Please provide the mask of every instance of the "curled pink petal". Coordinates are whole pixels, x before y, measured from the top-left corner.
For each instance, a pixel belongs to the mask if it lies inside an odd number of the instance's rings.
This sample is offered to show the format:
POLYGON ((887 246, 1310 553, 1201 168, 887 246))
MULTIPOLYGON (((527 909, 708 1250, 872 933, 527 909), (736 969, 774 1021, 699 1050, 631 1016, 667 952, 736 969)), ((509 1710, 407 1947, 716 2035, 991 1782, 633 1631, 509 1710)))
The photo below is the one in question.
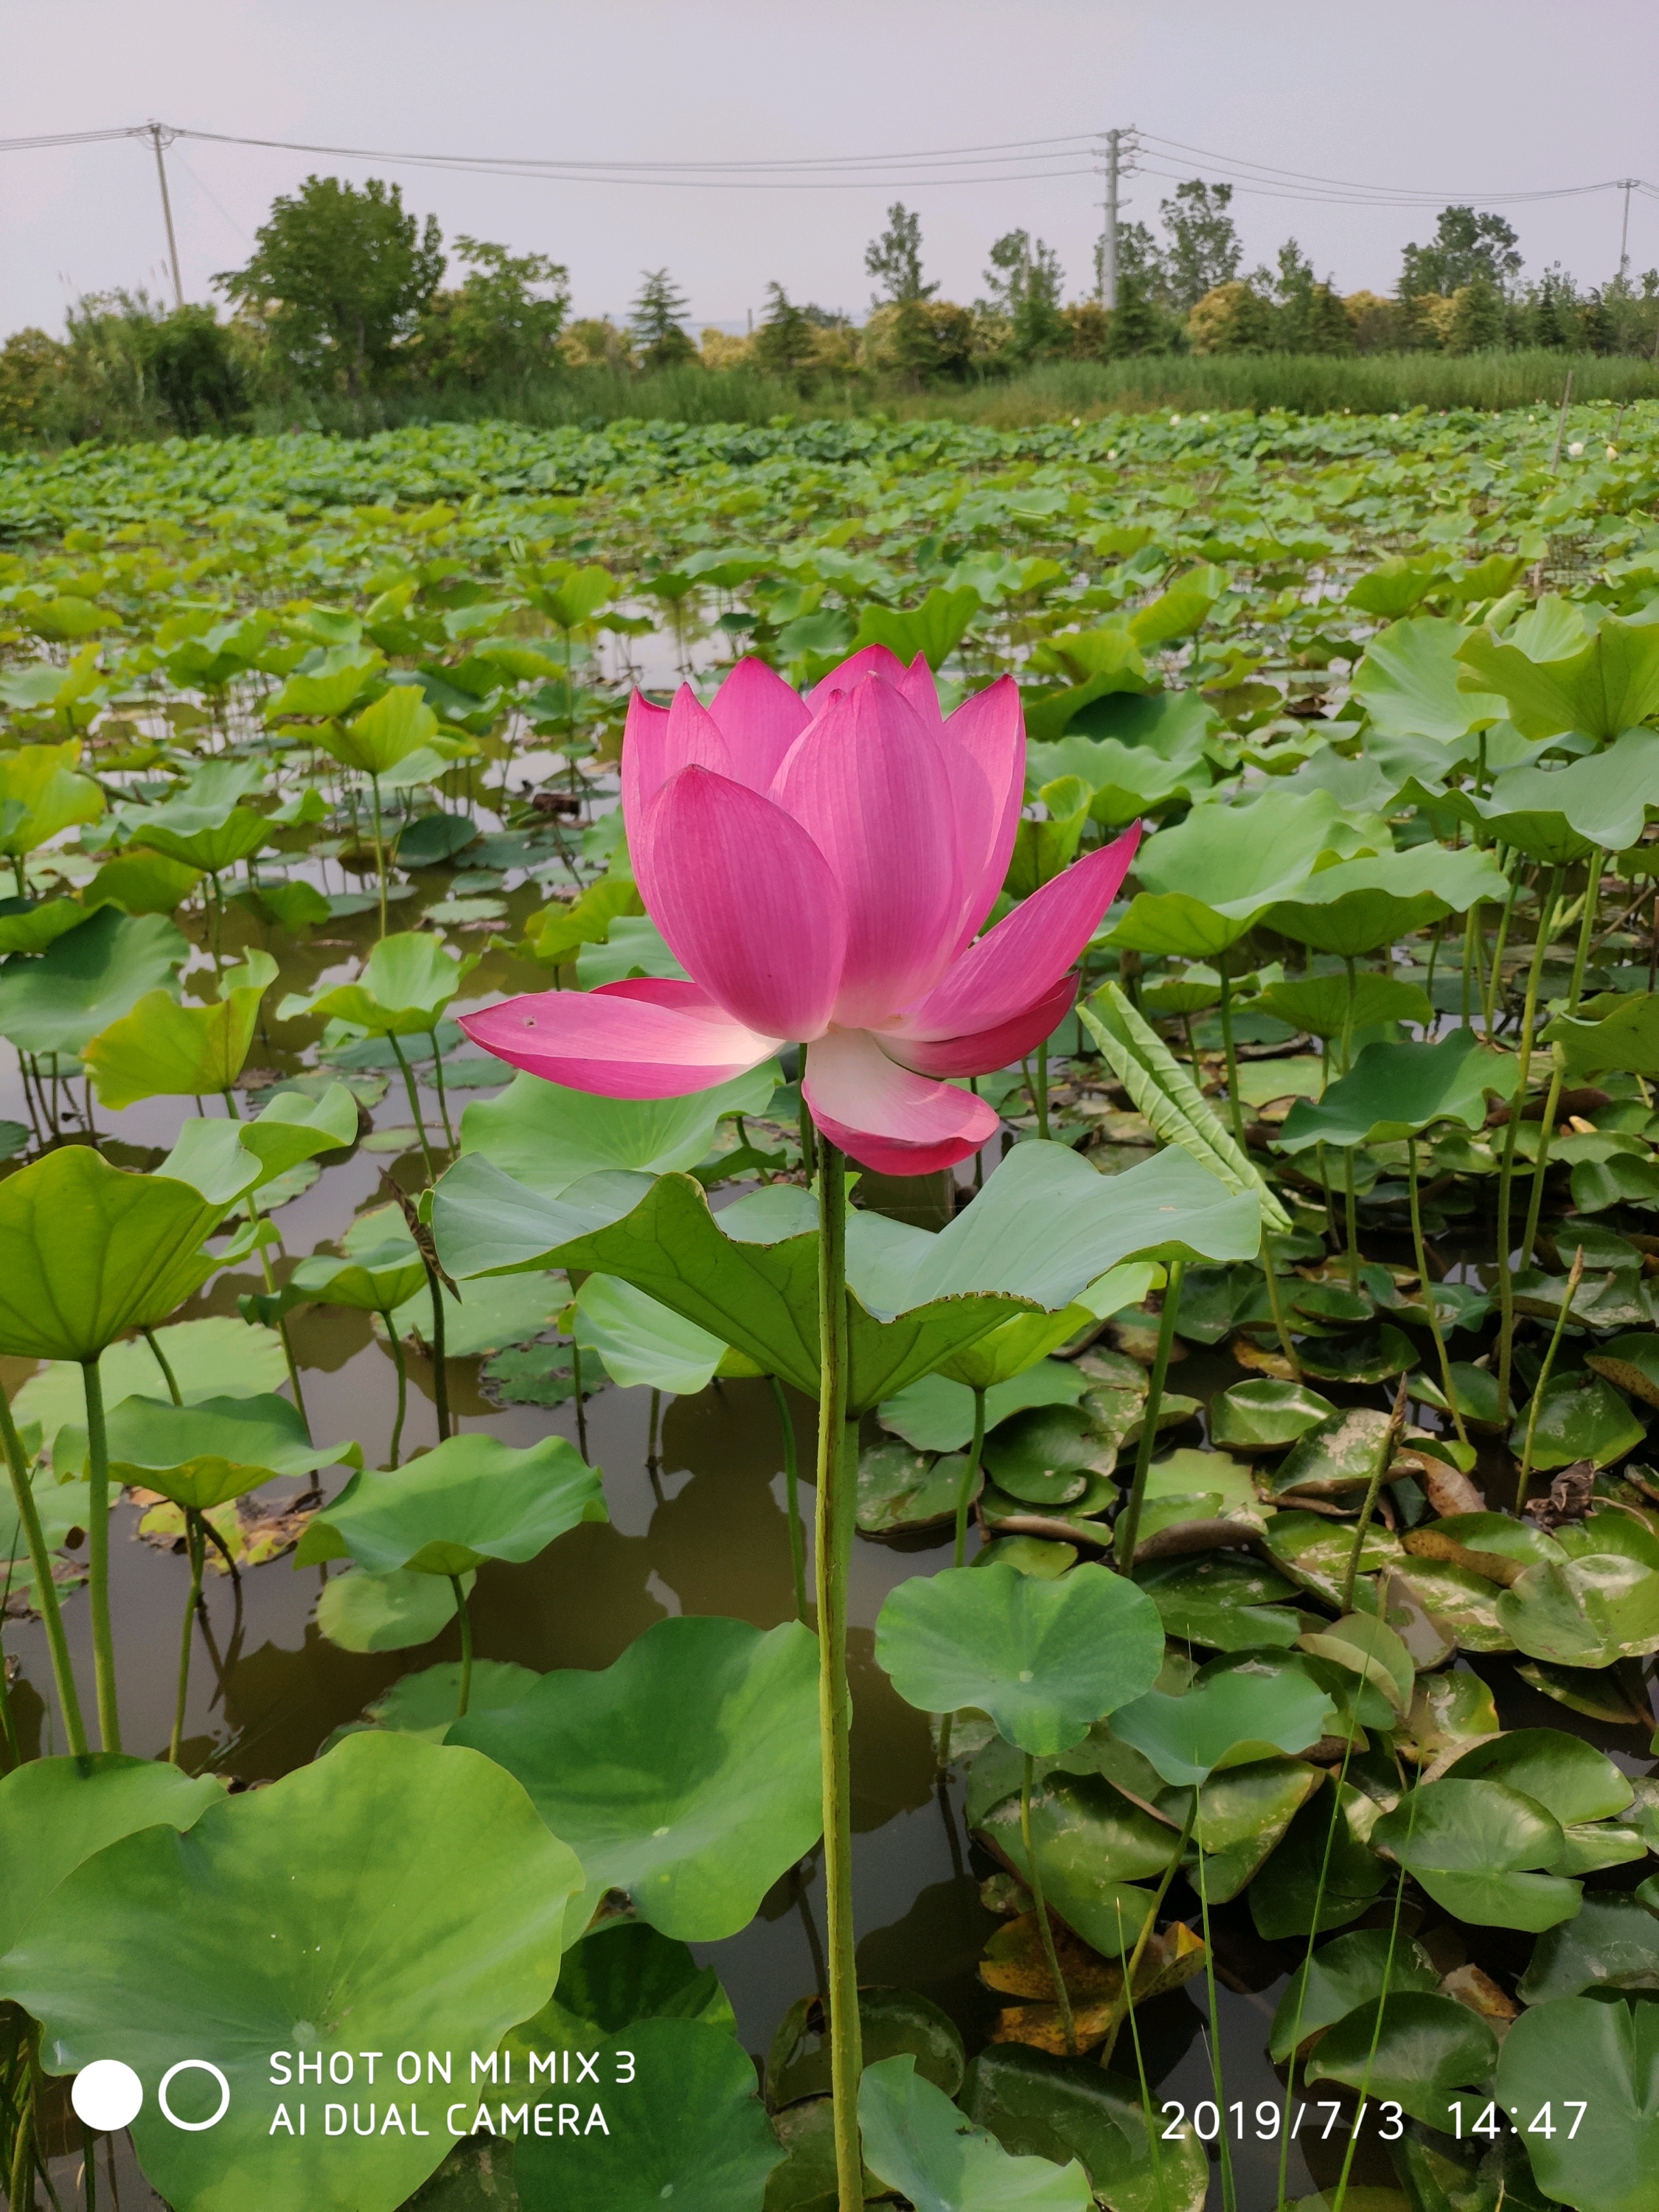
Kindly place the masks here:
POLYGON ((816 1125, 828 1139, 860 1164, 878 1173, 916 1176, 953 1165, 981 1148, 1000 1126, 997 1115, 985 1101, 949 1085, 924 1079, 897 1066, 867 1031, 836 1030, 810 1045, 803 1088, 816 1125))
POLYGON ((670 710, 651 703, 637 688, 629 697, 624 729, 621 770, 623 805, 625 818, 631 822, 639 819, 646 802, 664 780, 667 772, 665 750, 670 710))
POLYGON ((907 1037, 927 1042, 942 1041, 987 1030, 1013 1019, 1044 995, 1065 975, 1091 939, 1127 873, 1141 836, 1138 823, 1116 840, 1071 866, 1026 899, 957 959, 934 990, 906 1011, 901 1033, 907 1037))
POLYGON ((459 1025, 475 1043, 514 1066, 575 1090, 621 1099, 677 1097, 715 1086, 760 1063, 777 1049, 781 1039, 757 1034, 720 1013, 693 984, 653 978, 652 997, 636 996, 637 986, 617 986, 590 993, 559 991, 522 996, 460 1018, 459 1025))
POLYGON ((848 693, 873 676, 902 690, 908 672, 897 657, 884 644, 870 644, 842 662, 806 694, 805 704, 813 716, 822 712, 836 692, 848 693))
POLYGON ((788 748, 812 718, 800 694, 764 661, 750 655, 738 661, 717 690, 709 710, 728 750, 733 778, 756 791, 766 793, 788 748))
POLYGON ((808 1040, 822 1032, 837 995, 848 940, 846 908, 836 876, 805 829, 779 805, 733 780, 694 766, 670 778, 648 805, 640 837, 652 877, 652 917, 684 967, 733 1018, 763 1034, 808 1040))
POLYGON ((873 679, 831 701, 793 746, 773 786, 772 798, 800 823, 828 862, 843 893, 848 928, 845 962, 833 1018, 842 1027, 860 1028, 890 1016, 932 987, 950 955, 962 896, 950 779, 943 759, 943 741, 891 684, 873 679))
POLYGON ((911 1038, 902 1030, 874 1032, 883 1050, 900 1065, 918 1073, 938 1079, 982 1075, 1007 1066, 1025 1057, 1054 1032, 1073 1005, 1077 987, 1077 977, 1068 974, 1023 1012, 991 1028, 940 1041, 911 1038))
POLYGON ((719 728, 689 684, 682 684, 668 710, 653 708, 635 692, 625 726, 621 781, 622 803, 635 878, 648 912, 655 913, 654 882, 648 845, 641 831, 649 803, 666 780, 688 765, 700 765, 722 775, 732 774, 732 764, 719 728), (636 729, 641 743, 635 746, 636 729))
POLYGON ((1014 847, 1024 799, 1025 748, 1023 714, 1018 686, 1012 677, 1004 676, 987 689, 968 697, 942 725, 941 741, 952 785, 963 859, 963 900, 953 952, 970 942, 1001 890, 1014 847))

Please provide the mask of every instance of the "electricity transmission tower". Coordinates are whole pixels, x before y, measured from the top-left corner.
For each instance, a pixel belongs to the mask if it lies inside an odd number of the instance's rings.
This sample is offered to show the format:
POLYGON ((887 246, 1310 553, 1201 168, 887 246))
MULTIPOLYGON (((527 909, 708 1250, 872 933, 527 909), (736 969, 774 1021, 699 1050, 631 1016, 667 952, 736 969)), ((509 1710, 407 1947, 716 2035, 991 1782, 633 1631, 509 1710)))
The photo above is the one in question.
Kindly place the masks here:
POLYGON ((1104 133, 1104 222, 1101 253, 1099 293, 1101 305, 1107 309, 1116 308, 1118 295, 1120 187, 1121 179, 1133 173, 1139 138, 1135 127, 1115 128, 1104 133))

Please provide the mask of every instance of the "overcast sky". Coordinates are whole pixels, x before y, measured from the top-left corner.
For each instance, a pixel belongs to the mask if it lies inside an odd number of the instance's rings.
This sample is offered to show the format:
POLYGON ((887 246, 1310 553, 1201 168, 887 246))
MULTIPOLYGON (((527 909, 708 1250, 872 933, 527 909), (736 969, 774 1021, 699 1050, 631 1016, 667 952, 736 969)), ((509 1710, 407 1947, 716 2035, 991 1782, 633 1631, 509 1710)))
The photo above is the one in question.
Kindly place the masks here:
MULTIPOLYGON (((0 0, 0 138, 163 120, 202 131, 415 152, 661 161, 903 154, 1057 137, 1130 125, 1218 155, 1329 179, 1470 198, 1659 174, 1659 16, 1649 0, 1397 0, 1387 9, 1290 0, 0 0)), ((831 190, 732 190, 513 179, 184 141, 168 156, 185 295, 207 300, 212 272, 244 262, 270 201, 309 172, 398 177, 409 203, 443 225, 566 262, 578 313, 623 314, 643 268, 666 264, 690 296, 691 322, 741 323, 776 278, 798 299, 861 313, 870 297, 862 253, 895 198, 921 210, 927 274, 961 301, 982 293, 986 247, 1003 231, 1023 226, 1058 249, 1073 295, 1090 289, 1100 186, 1091 173, 1031 178, 1024 155, 989 184, 865 183, 831 190)), ((122 143, 0 155, 0 330, 60 326, 67 299, 115 286, 168 289, 155 163, 147 145, 122 143)), ((1342 289, 1393 288, 1402 245, 1432 230, 1433 212, 1240 193, 1235 202, 1249 266, 1291 234, 1342 289)), ((1617 266, 1621 195, 1607 191, 1506 207, 1533 274, 1558 259, 1588 283, 1617 266)), ((1131 185, 1127 216, 1150 218, 1190 162, 1166 149, 1131 185)), ((1629 222, 1632 270, 1659 264, 1659 199, 1632 195, 1629 222)))

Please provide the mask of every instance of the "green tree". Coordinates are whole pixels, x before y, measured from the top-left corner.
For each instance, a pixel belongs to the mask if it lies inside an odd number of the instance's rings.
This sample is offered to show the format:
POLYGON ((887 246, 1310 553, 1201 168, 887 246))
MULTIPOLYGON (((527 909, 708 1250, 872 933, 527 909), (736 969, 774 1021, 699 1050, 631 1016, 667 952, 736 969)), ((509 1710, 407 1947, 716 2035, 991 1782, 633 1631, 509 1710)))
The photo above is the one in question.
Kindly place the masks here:
POLYGON ((227 430, 246 415, 247 401, 246 381, 229 329, 219 322, 210 307, 188 304, 156 320, 147 335, 149 367, 159 398, 181 433, 192 436, 211 427, 227 430))
POLYGON ((1498 288, 1488 278, 1477 276, 1452 294, 1452 310, 1446 326, 1445 349, 1449 354, 1464 355, 1496 349, 1503 344, 1506 335, 1506 307, 1498 288))
POLYGON ((1297 241, 1291 238, 1279 249, 1276 273, 1258 271, 1252 287, 1273 301, 1273 343, 1275 349, 1297 354, 1340 354, 1354 350, 1352 324, 1329 281, 1320 282, 1297 241))
MULTIPOLYGON (((1116 358, 1170 349, 1174 329, 1164 306, 1169 293, 1164 252, 1148 225, 1133 222, 1120 225, 1118 235, 1116 307, 1109 312, 1106 339, 1107 357, 1116 358)), ((1095 259, 1097 288, 1103 280, 1104 238, 1097 243, 1095 259)))
POLYGON ((866 271, 882 286, 877 302, 921 301, 931 298, 939 286, 922 282, 920 216, 896 202, 888 208, 888 228, 866 247, 865 260, 866 271))
POLYGON ((1057 254, 1041 240, 1034 240, 1022 228, 1005 234, 992 245, 985 279, 994 307, 1008 319, 1011 328, 1010 350, 1018 358, 1028 359, 1065 351, 1070 337, 1060 305, 1064 276, 1057 254))
POLYGON ((1528 288, 1520 318, 1522 343, 1535 347, 1553 349, 1576 349, 1582 341, 1580 305, 1573 280, 1557 263, 1547 269, 1538 282, 1528 288))
POLYGON ((462 235, 454 240, 457 253, 470 270, 459 289, 437 293, 422 331, 424 356, 433 374, 459 377, 476 386, 493 377, 525 377, 550 367, 570 307, 568 268, 541 254, 513 255, 506 246, 462 235))
POLYGON ((278 197, 256 236, 254 253, 244 269, 220 273, 212 281, 239 307, 267 320, 272 347, 303 382, 340 378, 353 396, 384 383, 428 309, 445 269, 436 216, 421 220, 403 207, 400 187, 371 178, 361 190, 343 179, 312 175, 293 197, 278 197))
POLYGON ((1429 293, 1450 296, 1464 286, 1482 278, 1503 295, 1522 266, 1516 233, 1504 219, 1492 213, 1479 213, 1470 205, 1450 205, 1440 210, 1434 238, 1426 246, 1410 243, 1404 251, 1399 290, 1402 300, 1429 293))
POLYGON ((817 342, 813 310, 791 303, 782 285, 771 282, 765 288, 769 306, 753 339, 753 356, 757 365, 773 374, 804 380, 816 359, 817 342))
POLYGON ((675 287, 665 267, 654 271, 642 271, 641 289, 631 306, 629 330, 644 368, 653 370, 676 366, 696 357, 696 346, 682 324, 689 305, 688 298, 675 287))
POLYGON ((46 404, 63 376, 68 358, 64 346, 37 327, 27 327, 12 333, 0 348, 0 445, 14 443, 39 434, 46 426, 46 404))
POLYGON ((1195 179, 1179 184, 1173 197, 1160 203, 1160 211, 1170 242, 1164 261, 1170 304, 1185 313, 1208 292, 1237 278, 1243 250, 1230 210, 1233 187, 1195 179))

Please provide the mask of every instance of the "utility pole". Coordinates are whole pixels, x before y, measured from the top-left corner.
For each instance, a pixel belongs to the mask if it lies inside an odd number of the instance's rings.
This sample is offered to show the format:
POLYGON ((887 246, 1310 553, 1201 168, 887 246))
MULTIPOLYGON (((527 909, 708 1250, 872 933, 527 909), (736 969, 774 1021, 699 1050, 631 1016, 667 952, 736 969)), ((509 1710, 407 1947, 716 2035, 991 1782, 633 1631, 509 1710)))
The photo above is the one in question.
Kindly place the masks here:
POLYGON ((1136 131, 1133 126, 1123 129, 1114 128, 1105 133, 1104 218, 1100 269, 1099 297, 1102 307, 1114 310, 1118 303, 1120 185, 1121 177, 1133 172, 1133 157, 1138 149, 1136 131))
POLYGON ((1627 239, 1631 191, 1640 180, 1632 178, 1617 180, 1624 196, 1619 275, 1621 283, 1626 279, 1628 268, 1627 239))
POLYGON ((176 308, 182 308, 184 302, 178 252, 164 159, 164 149, 179 135, 177 131, 151 119, 140 135, 149 137, 155 150, 167 242, 176 308))

